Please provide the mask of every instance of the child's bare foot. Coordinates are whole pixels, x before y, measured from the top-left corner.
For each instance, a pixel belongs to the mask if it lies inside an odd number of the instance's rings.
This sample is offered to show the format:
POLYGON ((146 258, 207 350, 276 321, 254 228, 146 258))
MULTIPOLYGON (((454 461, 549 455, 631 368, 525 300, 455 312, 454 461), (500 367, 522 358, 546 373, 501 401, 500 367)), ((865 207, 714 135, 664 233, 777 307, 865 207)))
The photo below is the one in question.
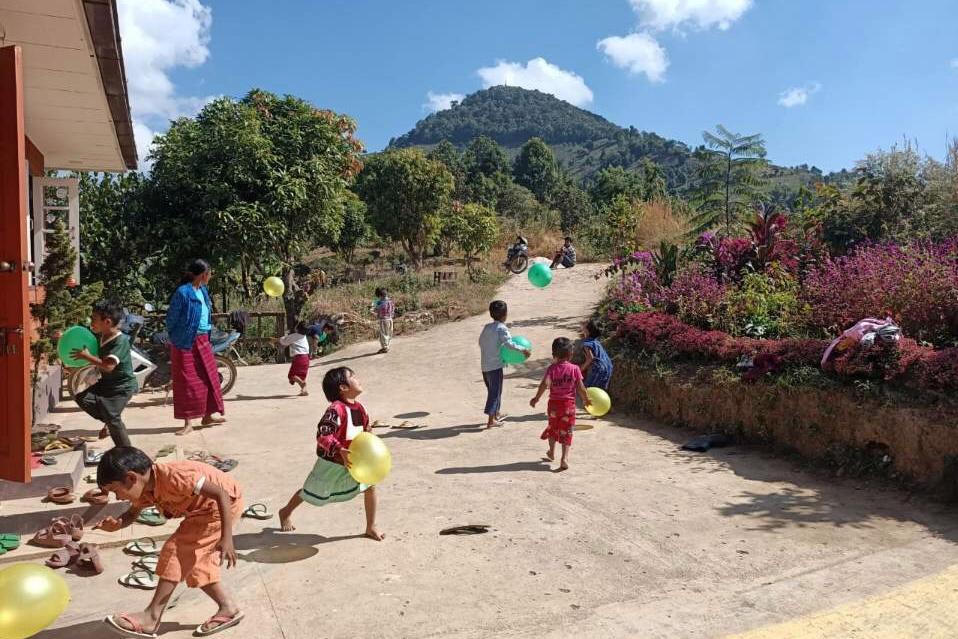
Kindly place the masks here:
POLYGON ((300 396, 307 396, 310 394, 309 393, 305 386, 301 388, 299 395, 300 396))
POLYGON ((216 418, 210 415, 207 415, 202 419, 201 424, 203 426, 209 426, 226 423, 226 419, 221 417, 220 418, 216 418))
POLYGON ((279 510, 278 513, 281 531, 286 532, 291 532, 296 530, 296 529, 291 520, 291 512, 284 507, 279 510))
POLYGON ((107 623, 121 630, 140 633, 150 633, 155 631, 159 625, 159 619, 155 618, 147 611, 135 613, 117 613, 107 618, 107 623))
POLYGON ((385 534, 381 533, 374 527, 369 527, 365 532, 365 536, 369 538, 377 541, 381 541, 385 538, 385 534))
POLYGON ((189 434, 193 432, 193 427, 191 423, 186 423, 183 428, 175 432, 175 435, 180 436, 189 434))
POLYGON ((558 472, 560 472, 565 471, 569 469, 569 466, 567 462, 562 462, 558 468, 558 472))
POLYGON ((99 432, 98 434, 98 438, 100 439, 104 439, 108 437, 109 433, 108 429, 105 425, 99 432))
POLYGON ((555 454, 553 450, 549 450, 548 452, 547 450, 546 456, 550 461, 554 461, 555 459, 555 454))

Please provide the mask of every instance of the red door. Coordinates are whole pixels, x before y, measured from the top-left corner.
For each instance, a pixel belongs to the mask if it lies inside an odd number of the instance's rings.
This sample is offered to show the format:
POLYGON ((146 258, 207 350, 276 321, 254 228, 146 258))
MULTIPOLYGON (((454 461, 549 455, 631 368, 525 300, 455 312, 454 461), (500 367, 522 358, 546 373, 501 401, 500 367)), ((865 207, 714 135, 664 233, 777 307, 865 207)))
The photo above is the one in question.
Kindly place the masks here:
POLYGON ((27 243, 25 140, 23 109, 22 56, 18 46, 0 47, 0 478, 23 482, 30 480, 30 444, 31 410, 29 337, 30 319, 28 302, 27 243))

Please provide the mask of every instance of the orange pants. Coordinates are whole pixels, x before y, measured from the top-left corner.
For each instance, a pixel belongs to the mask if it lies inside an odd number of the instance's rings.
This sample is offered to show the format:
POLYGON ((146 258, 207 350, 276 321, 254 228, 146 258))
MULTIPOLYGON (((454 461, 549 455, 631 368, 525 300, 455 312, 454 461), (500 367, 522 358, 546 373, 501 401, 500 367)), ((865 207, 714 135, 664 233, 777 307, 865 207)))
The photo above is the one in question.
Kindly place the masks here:
MULTIPOLYGON (((164 543, 159 556, 156 572, 158 578, 178 583, 184 580, 189 588, 200 588, 220 581, 221 554, 216 548, 222 536, 222 522, 217 511, 212 516, 202 515, 185 518, 170 538, 164 543)), ((234 522, 240 519, 242 511, 242 500, 238 499, 232 502, 231 509, 234 522)))

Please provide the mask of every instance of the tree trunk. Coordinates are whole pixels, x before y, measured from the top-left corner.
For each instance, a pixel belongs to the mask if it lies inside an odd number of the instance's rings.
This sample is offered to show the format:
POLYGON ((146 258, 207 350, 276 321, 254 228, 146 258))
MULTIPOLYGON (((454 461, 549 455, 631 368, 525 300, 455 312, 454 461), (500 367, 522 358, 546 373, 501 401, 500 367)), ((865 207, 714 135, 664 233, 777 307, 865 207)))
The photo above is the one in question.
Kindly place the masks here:
POLYGON ((725 206, 726 228, 726 235, 731 237, 731 223, 730 200, 731 167, 732 159, 731 150, 728 152, 727 159, 727 170, 725 184, 725 206))

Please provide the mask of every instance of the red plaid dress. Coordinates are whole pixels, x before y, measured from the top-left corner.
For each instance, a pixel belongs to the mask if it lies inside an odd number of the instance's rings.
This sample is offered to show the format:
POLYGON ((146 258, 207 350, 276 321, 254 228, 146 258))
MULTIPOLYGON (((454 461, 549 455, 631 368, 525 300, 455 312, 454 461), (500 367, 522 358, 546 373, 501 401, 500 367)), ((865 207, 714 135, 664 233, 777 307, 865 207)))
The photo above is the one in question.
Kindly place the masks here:
POLYGON ((550 379, 550 395, 547 407, 548 426, 541 435, 541 439, 554 440, 564 445, 571 445, 576 416, 576 410, 575 397, 578 387, 582 382, 582 374, 580 368, 566 360, 551 365, 545 374, 550 379))

